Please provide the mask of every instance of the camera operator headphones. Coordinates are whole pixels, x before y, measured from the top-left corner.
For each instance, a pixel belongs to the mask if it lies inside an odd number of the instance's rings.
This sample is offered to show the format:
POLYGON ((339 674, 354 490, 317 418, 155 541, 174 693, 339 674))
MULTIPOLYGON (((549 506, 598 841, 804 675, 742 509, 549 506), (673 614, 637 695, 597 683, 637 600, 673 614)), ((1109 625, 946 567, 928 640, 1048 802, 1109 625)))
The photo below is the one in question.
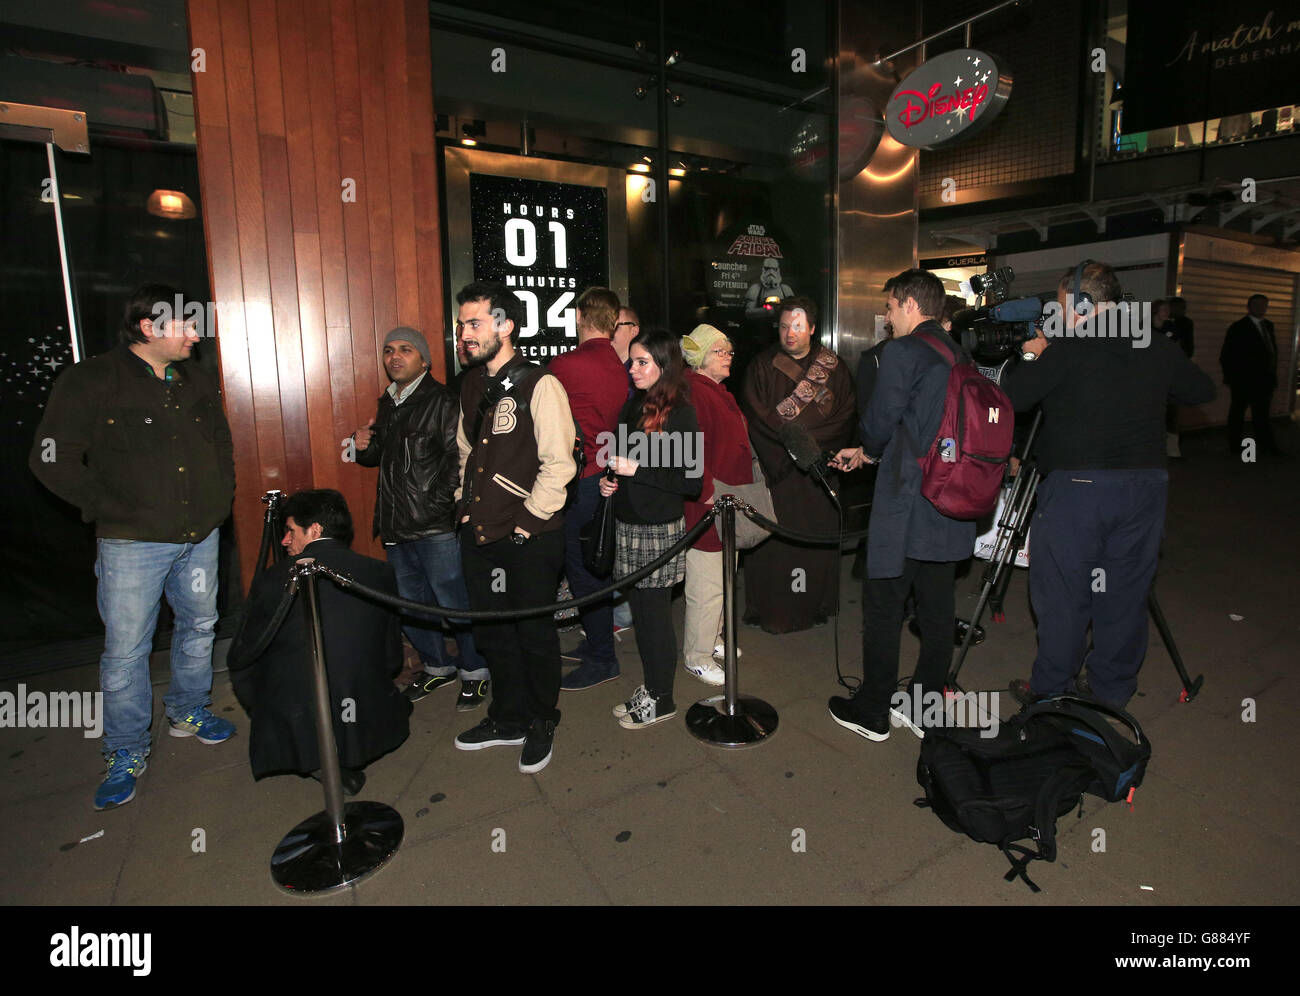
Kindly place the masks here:
POLYGON ((1072 298, 1075 314, 1079 316, 1085 316, 1094 312, 1097 304, 1089 292, 1081 289, 1081 279, 1084 268, 1095 260, 1090 259, 1084 259, 1077 266, 1074 274, 1072 298))

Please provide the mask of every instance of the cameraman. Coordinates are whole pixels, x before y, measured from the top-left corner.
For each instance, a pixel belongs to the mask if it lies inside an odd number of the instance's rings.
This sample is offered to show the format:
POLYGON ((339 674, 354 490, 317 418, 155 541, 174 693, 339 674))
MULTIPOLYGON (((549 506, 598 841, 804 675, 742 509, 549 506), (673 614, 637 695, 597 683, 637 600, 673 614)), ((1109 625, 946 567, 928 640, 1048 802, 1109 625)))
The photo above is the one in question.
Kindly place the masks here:
POLYGON ((1094 630, 1086 677, 1095 698, 1122 708, 1133 695, 1148 643, 1147 602, 1156 569, 1165 516, 1168 480, 1165 464, 1165 404, 1202 404, 1214 398, 1214 383, 1166 336, 1114 337, 1114 327, 1129 331, 1117 307, 1122 291, 1113 269, 1105 264, 1087 260, 1063 274, 1057 287, 1063 338, 1035 337, 1021 346, 1026 360, 1012 372, 1004 388, 1019 412, 1042 405, 1043 421, 1036 454, 1043 479, 1038 491, 1030 563, 1030 595, 1038 626, 1038 650, 1029 682, 1012 681, 1011 691, 1021 702, 1066 691, 1083 666, 1089 623, 1094 630))

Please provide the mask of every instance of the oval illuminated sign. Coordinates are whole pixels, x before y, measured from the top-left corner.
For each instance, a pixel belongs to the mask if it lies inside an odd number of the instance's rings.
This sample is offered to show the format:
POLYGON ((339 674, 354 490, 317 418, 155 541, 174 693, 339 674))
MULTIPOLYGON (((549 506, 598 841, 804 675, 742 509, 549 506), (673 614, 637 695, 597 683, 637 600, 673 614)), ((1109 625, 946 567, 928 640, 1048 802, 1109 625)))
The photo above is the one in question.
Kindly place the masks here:
POLYGON ((974 135, 997 117, 1010 95, 1012 78, 988 53, 972 49, 957 49, 930 59, 910 73, 894 90, 887 105, 885 117, 890 135, 903 145, 930 150, 939 149, 974 135))

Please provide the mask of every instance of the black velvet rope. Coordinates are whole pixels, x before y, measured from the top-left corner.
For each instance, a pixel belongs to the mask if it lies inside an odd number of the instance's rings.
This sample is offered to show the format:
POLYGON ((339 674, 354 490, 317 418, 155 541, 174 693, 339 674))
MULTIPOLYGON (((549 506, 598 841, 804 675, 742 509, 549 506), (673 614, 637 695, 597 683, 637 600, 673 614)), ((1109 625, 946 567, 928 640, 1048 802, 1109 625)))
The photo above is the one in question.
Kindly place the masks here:
POLYGON ((821 546, 839 545, 845 540, 857 540, 867 536, 867 530, 863 530, 834 535, 825 536, 803 533, 787 529, 778 523, 763 516, 746 503, 740 502, 737 508, 760 527, 793 542, 821 546))
MULTIPOLYGON (((694 543, 711 526, 719 511, 714 507, 676 543, 656 560, 635 572, 613 581, 605 587, 582 597, 531 608, 504 611, 459 609, 419 603, 387 594, 359 583, 347 573, 322 567, 316 572, 329 578, 340 586, 374 602, 395 608, 408 615, 446 617, 456 620, 488 621, 531 617, 581 607, 600 600, 650 575, 694 543)), ((838 546, 846 539, 858 539, 867 536, 866 530, 838 535, 822 536, 790 530, 763 516, 743 501, 736 500, 736 508, 762 528, 793 542, 811 545, 838 546)), ((283 623, 292 602, 293 586, 288 584, 267 627, 246 655, 251 660, 261 655, 283 623)))
POLYGON ((657 559, 639 570, 613 581, 607 586, 582 597, 531 608, 501 611, 446 608, 434 605, 425 605, 381 592, 360 584, 345 573, 323 569, 318 572, 330 578, 343 587, 375 602, 396 608, 407 614, 449 617, 453 620, 487 621, 530 617, 583 606, 607 597, 617 590, 628 587, 651 574, 690 546, 711 526, 716 510, 710 509, 697 525, 685 532, 681 539, 657 559))

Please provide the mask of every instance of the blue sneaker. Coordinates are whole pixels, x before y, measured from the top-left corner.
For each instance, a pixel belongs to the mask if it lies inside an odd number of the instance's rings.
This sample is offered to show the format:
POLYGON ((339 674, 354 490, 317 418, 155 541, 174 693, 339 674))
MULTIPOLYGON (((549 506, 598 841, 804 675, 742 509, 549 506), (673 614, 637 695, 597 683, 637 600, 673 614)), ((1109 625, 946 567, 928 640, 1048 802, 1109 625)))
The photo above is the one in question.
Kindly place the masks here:
POLYGON ((103 810, 123 805, 132 800, 135 794, 137 778, 147 769, 146 753, 123 748, 115 751, 107 757, 107 770, 105 779, 100 785, 95 793, 93 805, 95 810, 103 810))
POLYGON ((590 659, 584 659, 580 666, 563 677, 561 683, 561 690, 584 690, 618 678, 620 674, 618 661, 603 663, 590 659))
POLYGON ((205 707, 201 707, 187 715, 183 720, 169 719, 170 728, 169 732, 171 736, 181 738, 194 736, 203 744, 215 744, 224 742, 234 735, 236 728, 233 723, 214 715, 205 707))

